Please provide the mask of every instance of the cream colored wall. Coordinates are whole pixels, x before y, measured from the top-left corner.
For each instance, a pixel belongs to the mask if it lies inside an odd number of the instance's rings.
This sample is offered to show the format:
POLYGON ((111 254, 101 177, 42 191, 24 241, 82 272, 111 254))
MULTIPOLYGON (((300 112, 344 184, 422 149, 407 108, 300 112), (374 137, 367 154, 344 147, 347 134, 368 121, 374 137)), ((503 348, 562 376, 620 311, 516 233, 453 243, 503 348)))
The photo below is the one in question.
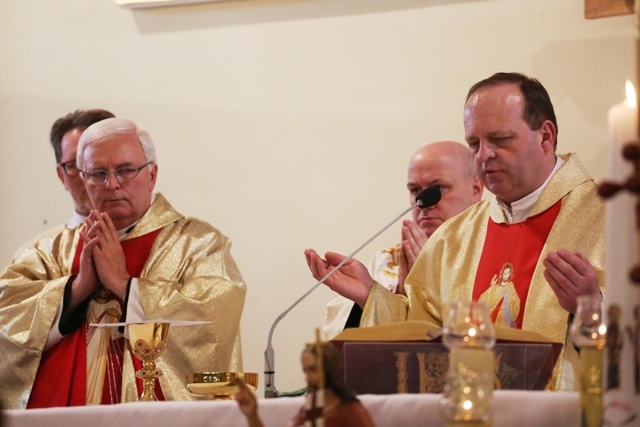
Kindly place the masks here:
MULTIPOLYGON (((468 86, 496 71, 521 71, 538 77, 551 92, 560 124, 559 151, 576 151, 597 179, 603 178, 607 109, 624 97, 624 80, 633 76, 633 16, 586 21, 583 17, 583 0, 255 0, 133 11, 116 6, 111 0, 1 0, 0 11, 0 177, 3 184, 0 199, 0 262, 6 263, 20 243, 68 217, 72 205, 55 175, 53 156, 47 137, 54 119, 76 108, 102 107, 143 124, 155 139, 160 166, 158 187, 180 212, 210 221, 234 240, 233 253, 249 286, 242 323, 245 370, 262 373, 268 329, 276 316, 314 283, 306 268, 303 251, 307 247, 349 253, 408 205, 404 187, 406 160, 421 144, 440 139, 463 139, 461 111, 468 86)), ((304 342, 314 339, 314 328, 321 325, 324 305, 334 294, 322 287, 284 319, 275 331, 276 385, 282 391, 304 386, 297 356, 304 342)), ((375 249, 397 242, 399 228, 396 224, 358 257, 366 261, 375 249)))

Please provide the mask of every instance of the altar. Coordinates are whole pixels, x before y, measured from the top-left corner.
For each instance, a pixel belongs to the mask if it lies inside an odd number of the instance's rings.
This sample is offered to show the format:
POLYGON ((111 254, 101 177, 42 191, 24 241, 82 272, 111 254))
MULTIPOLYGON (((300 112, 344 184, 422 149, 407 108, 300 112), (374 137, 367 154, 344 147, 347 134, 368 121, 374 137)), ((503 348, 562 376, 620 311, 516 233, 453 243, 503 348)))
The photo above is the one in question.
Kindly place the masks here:
MULTIPOLYGON (((247 427, 246 422, 235 401, 170 402, 143 402, 81 407, 3 411, 2 427, 26 427, 39 426, 58 427, 75 426, 108 427, 115 425, 134 425, 138 427, 172 427, 176 426, 205 427, 219 426, 230 427, 247 427)), ((551 426, 576 427, 580 425, 578 394, 573 392, 555 392, 500 390, 495 392, 493 402, 494 412, 493 427, 528 427, 551 426)), ((437 394, 395 394, 391 395, 360 395, 360 399, 369 411, 377 427, 444 427, 445 423, 440 412, 439 400, 441 396, 437 394)), ((304 397, 259 399, 259 413, 267 427, 283 427, 303 403, 304 397)))

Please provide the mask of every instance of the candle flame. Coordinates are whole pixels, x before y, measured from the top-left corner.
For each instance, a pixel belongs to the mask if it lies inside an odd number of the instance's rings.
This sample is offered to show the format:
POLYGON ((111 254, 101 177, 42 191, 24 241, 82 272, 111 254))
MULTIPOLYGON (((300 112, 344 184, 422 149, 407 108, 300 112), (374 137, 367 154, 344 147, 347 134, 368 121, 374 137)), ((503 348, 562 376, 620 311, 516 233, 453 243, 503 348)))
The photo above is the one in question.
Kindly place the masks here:
POLYGON ((598 333, 599 331, 600 335, 605 335, 607 330, 607 326, 603 324, 601 324, 598 328, 598 333))
POLYGON ((631 81, 627 79, 625 87, 626 91, 626 102, 629 107, 636 108, 637 106, 637 102, 636 93, 633 85, 631 81))

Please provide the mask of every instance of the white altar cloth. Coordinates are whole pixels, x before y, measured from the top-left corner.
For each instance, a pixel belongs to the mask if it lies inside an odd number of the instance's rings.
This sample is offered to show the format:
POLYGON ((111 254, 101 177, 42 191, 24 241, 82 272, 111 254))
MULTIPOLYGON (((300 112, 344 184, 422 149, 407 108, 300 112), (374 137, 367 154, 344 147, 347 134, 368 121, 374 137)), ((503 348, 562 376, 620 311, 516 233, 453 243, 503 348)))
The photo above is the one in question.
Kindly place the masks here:
MULTIPOLYGON (((143 427, 174 427, 178 426, 199 427, 247 427, 246 422, 235 401, 200 401, 196 402, 146 402, 80 407, 4 411, 3 427, 31 427, 36 426, 59 427, 75 426, 100 427, 126 426, 143 427)), ((529 427, 550 426, 579 427, 579 394, 571 392, 552 392, 508 391, 494 391, 493 405, 494 409, 493 427, 529 427)), ((370 412, 377 427, 444 427, 445 423, 442 417, 439 403, 441 394, 396 394, 392 395, 360 395, 360 399, 370 412)), ((303 403, 303 397, 289 398, 259 399, 259 412, 266 426, 280 427, 285 425, 303 403)))

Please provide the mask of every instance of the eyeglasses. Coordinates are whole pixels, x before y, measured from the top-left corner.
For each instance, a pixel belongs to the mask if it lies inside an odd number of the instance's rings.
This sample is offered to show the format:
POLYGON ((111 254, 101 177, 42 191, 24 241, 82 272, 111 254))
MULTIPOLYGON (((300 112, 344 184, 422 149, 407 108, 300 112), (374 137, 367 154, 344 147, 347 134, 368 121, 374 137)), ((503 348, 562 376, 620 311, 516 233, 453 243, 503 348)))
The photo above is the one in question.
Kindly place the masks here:
POLYGON ((63 163, 59 163, 59 164, 62 168, 65 174, 69 177, 77 177, 80 173, 80 171, 77 166, 75 160, 71 160, 63 163))
POLYGON ((117 181, 121 184, 130 181, 136 177, 143 168, 153 164, 153 162, 149 162, 139 167, 126 166, 117 168, 112 172, 102 169, 96 169, 88 171, 82 171, 81 173, 86 182, 94 185, 107 184, 109 175, 113 174, 117 181))

